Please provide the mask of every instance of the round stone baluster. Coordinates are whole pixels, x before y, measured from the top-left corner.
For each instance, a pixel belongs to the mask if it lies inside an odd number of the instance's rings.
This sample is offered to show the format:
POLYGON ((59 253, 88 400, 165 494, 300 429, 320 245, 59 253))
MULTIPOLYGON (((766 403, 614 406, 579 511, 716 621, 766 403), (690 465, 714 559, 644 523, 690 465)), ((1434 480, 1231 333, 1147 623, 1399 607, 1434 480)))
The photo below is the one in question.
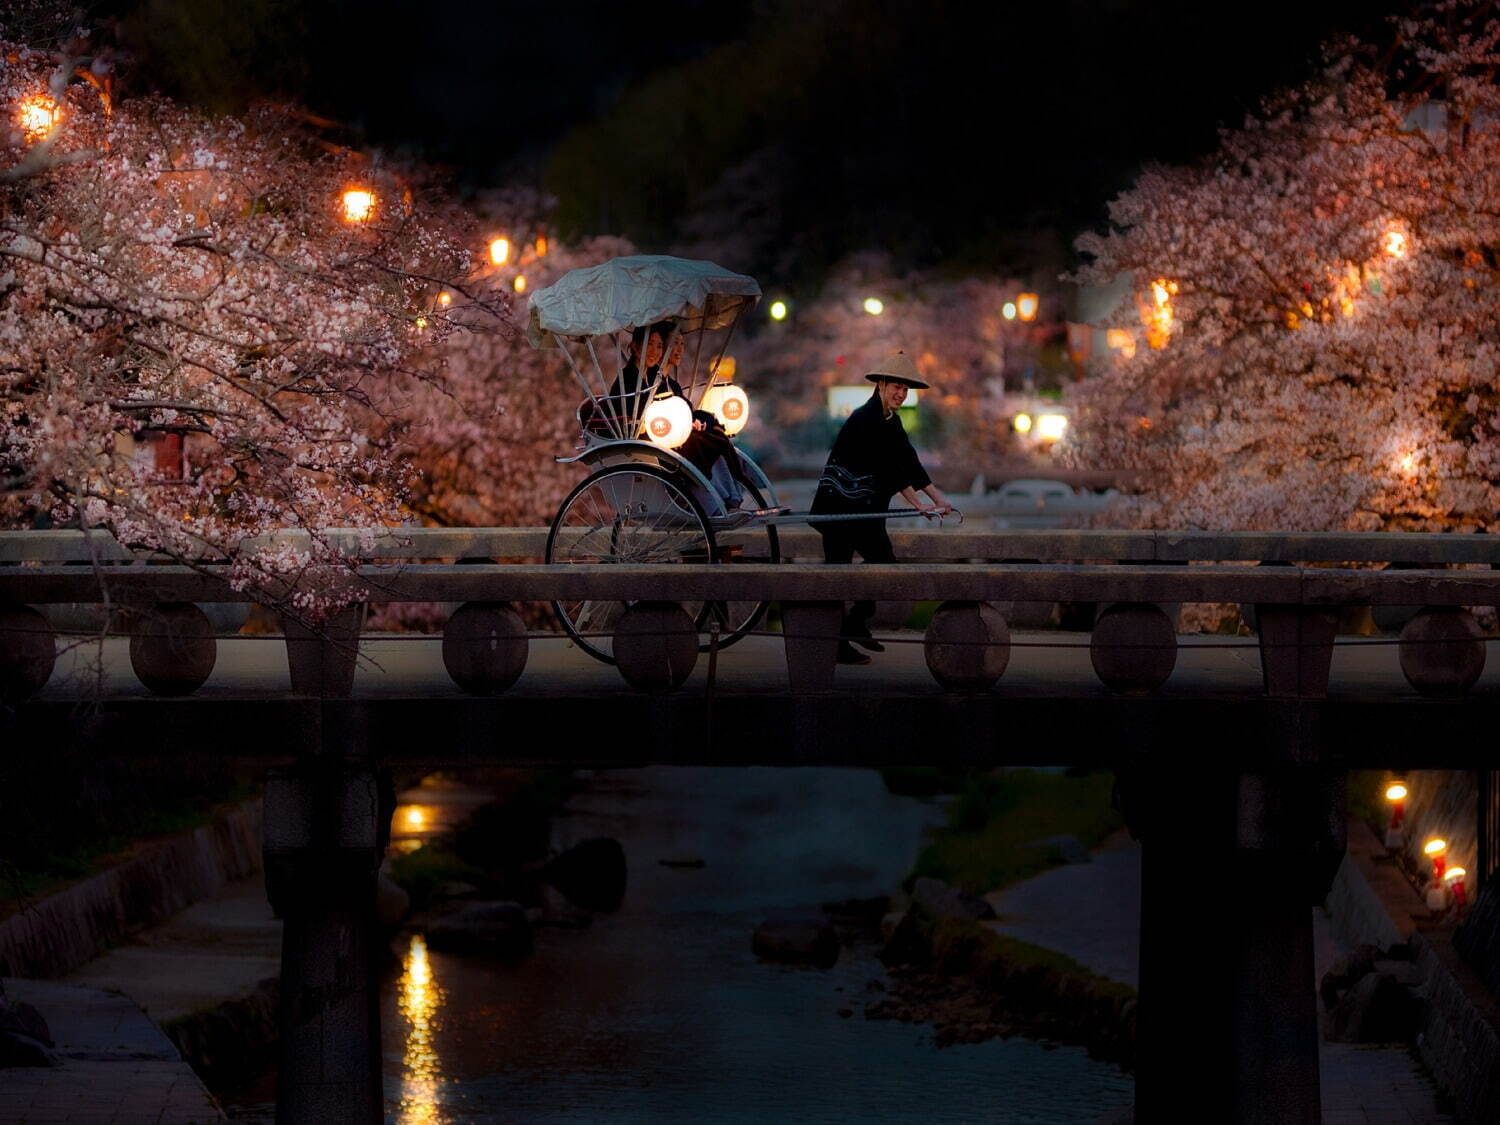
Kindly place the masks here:
POLYGON ((215 666, 217 649, 212 625, 203 610, 192 602, 170 602, 157 604, 140 616, 131 627, 130 660, 138 678, 153 694, 170 696, 191 694, 206 681, 215 666))
POLYGON ((1457 697, 1467 692, 1482 674, 1486 659, 1486 648, 1483 631, 1467 609, 1456 606, 1429 606, 1420 609, 1403 628, 1400 635, 1399 656, 1402 671, 1409 683, 1423 695, 1438 697, 1457 697))
POLYGON ((1166 682, 1175 666, 1176 652, 1176 635, 1171 619, 1160 607, 1149 603, 1114 603, 1101 613, 1094 627, 1090 644, 1091 659, 1097 676, 1113 692, 1130 695, 1147 694, 1166 682))
POLYGON ((1005 671, 1010 653, 1010 632, 1004 616, 990 603, 972 601, 950 601, 942 604, 934 614, 925 635, 924 652, 928 668, 935 680, 947 690, 959 692, 984 692, 992 688, 1005 671))
POLYGON ((47 617, 35 608, 22 604, 0 603, 0 700, 9 703, 22 702, 41 689, 50 677, 55 661, 56 649, 52 627, 47 617))
POLYGON ((692 672, 698 656, 698 637, 694 621, 680 605, 674 602, 644 601, 629 605, 618 619, 613 636, 612 652, 622 676, 637 691, 656 693, 669 692, 680 686, 692 672))
POLYGON ((442 653, 445 666, 451 678, 466 693, 482 695, 498 695, 513 685, 523 672, 529 655, 529 643, 524 623, 519 613, 506 602, 468 602, 451 615, 443 631, 442 653))

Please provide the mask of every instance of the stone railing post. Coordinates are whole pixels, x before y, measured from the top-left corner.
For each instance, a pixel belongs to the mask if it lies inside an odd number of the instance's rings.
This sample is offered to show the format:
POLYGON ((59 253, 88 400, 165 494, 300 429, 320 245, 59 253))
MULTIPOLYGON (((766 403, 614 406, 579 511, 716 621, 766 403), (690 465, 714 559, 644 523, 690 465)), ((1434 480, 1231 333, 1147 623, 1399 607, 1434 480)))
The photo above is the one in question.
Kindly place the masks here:
POLYGON ((305 752, 296 766, 271 772, 266 786, 263 843, 268 897, 284 924, 281 956, 277 1125, 379 1125, 384 1116, 381 1081, 375 879, 383 849, 387 799, 364 749, 363 731, 346 707, 312 703, 316 716, 305 752))

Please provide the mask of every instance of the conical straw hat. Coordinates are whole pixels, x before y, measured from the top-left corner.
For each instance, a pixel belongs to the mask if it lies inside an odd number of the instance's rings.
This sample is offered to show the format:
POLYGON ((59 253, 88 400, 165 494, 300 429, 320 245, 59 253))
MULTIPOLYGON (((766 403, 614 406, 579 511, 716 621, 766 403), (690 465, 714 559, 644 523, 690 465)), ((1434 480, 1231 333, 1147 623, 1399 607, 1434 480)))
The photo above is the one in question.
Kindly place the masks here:
POLYGON ((903 350, 897 350, 866 374, 867 381, 875 382, 883 379, 896 381, 917 389, 926 389, 930 386, 921 376, 915 365, 903 350))

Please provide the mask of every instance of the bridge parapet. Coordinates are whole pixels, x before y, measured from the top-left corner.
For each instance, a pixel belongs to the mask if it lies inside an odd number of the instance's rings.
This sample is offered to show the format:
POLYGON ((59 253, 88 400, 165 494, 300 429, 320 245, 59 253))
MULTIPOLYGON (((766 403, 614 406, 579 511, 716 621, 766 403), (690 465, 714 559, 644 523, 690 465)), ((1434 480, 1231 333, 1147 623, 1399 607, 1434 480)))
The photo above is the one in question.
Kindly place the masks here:
MULTIPOLYGON (((1320 697, 1326 693, 1338 610, 1355 605, 1422 607, 1402 635, 1402 667, 1412 685, 1428 695, 1460 695, 1475 682, 1484 665, 1485 639, 1466 607, 1500 605, 1500 570, 1500 539, 1482 536, 1400 534, 908 531, 895 534, 910 563, 854 566, 738 560, 731 564, 585 565, 478 562, 467 566, 430 560, 528 558, 543 549, 544 529, 397 529, 372 536, 358 529, 334 529, 328 536, 348 550, 368 600, 498 604, 576 599, 622 603, 766 600, 782 604, 790 627, 783 632, 794 686, 831 689, 835 618, 798 608, 860 600, 946 603, 956 612, 937 615, 928 639, 929 665, 945 687, 983 691, 987 681, 962 661, 964 646, 994 651, 968 662, 1003 667, 1010 632, 995 607, 1016 603, 1079 602, 1110 606, 1094 633, 1094 666, 1104 684, 1121 693, 1148 693, 1167 679, 1175 660, 1176 639, 1155 608, 1190 602, 1240 603, 1255 607, 1265 692, 1274 696, 1320 697), (949 636, 959 606, 987 605, 984 630, 949 636), (996 562, 1019 557, 1051 561, 996 562)), ((167 694, 191 691, 213 667, 201 623, 190 642, 178 636, 189 616, 165 607, 251 599, 230 585, 225 565, 204 559, 185 563, 136 555, 106 536, 67 532, 0 532, 0 576, 0 603, 7 603, 2 670, 8 696, 25 695, 45 682, 46 644, 25 635, 49 628, 27 605, 106 602, 133 608, 141 681, 167 694), (172 651, 191 649, 194 675, 173 675, 172 651)), ((309 635, 302 622, 287 621, 295 690, 320 695, 347 695, 358 648, 358 617, 344 614, 336 629, 309 635), (297 668, 313 669, 300 683, 297 668)), ((508 668, 525 661, 524 642, 509 631, 503 647, 508 668)), ((633 667, 622 671, 633 685, 662 680, 633 667)), ((517 672, 487 680, 468 675, 468 683, 514 683, 517 672)))

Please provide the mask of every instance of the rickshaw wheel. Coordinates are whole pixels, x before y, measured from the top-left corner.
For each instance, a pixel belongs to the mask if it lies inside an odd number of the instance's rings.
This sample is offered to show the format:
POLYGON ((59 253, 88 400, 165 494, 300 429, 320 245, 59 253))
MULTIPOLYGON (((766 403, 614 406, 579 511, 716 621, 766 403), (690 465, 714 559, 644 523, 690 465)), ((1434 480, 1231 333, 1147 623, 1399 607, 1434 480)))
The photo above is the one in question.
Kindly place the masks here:
MULTIPOLYGON (((547 563, 713 563, 719 558, 711 525, 700 504, 670 472, 652 465, 614 465, 596 471, 574 488, 559 509, 549 531, 545 556, 547 563)), ((602 662, 615 663, 611 649, 614 626, 627 603, 576 600, 551 603, 566 632, 580 648, 602 662)), ((709 608, 701 602, 682 603, 701 630, 709 608)))
MULTIPOLYGON (((780 561, 778 532, 774 525, 753 522, 729 532, 719 544, 719 561, 729 563, 739 561, 776 563, 780 561)), ((769 606, 769 601, 708 602, 707 611, 700 625, 700 629, 707 629, 712 621, 718 620, 720 633, 718 646, 721 650, 735 643, 759 624, 769 606)), ((758 508, 764 509, 769 505, 760 490, 747 482, 742 486, 758 508)), ((700 644, 700 651, 708 652, 712 643, 706 637, 700 644)))

